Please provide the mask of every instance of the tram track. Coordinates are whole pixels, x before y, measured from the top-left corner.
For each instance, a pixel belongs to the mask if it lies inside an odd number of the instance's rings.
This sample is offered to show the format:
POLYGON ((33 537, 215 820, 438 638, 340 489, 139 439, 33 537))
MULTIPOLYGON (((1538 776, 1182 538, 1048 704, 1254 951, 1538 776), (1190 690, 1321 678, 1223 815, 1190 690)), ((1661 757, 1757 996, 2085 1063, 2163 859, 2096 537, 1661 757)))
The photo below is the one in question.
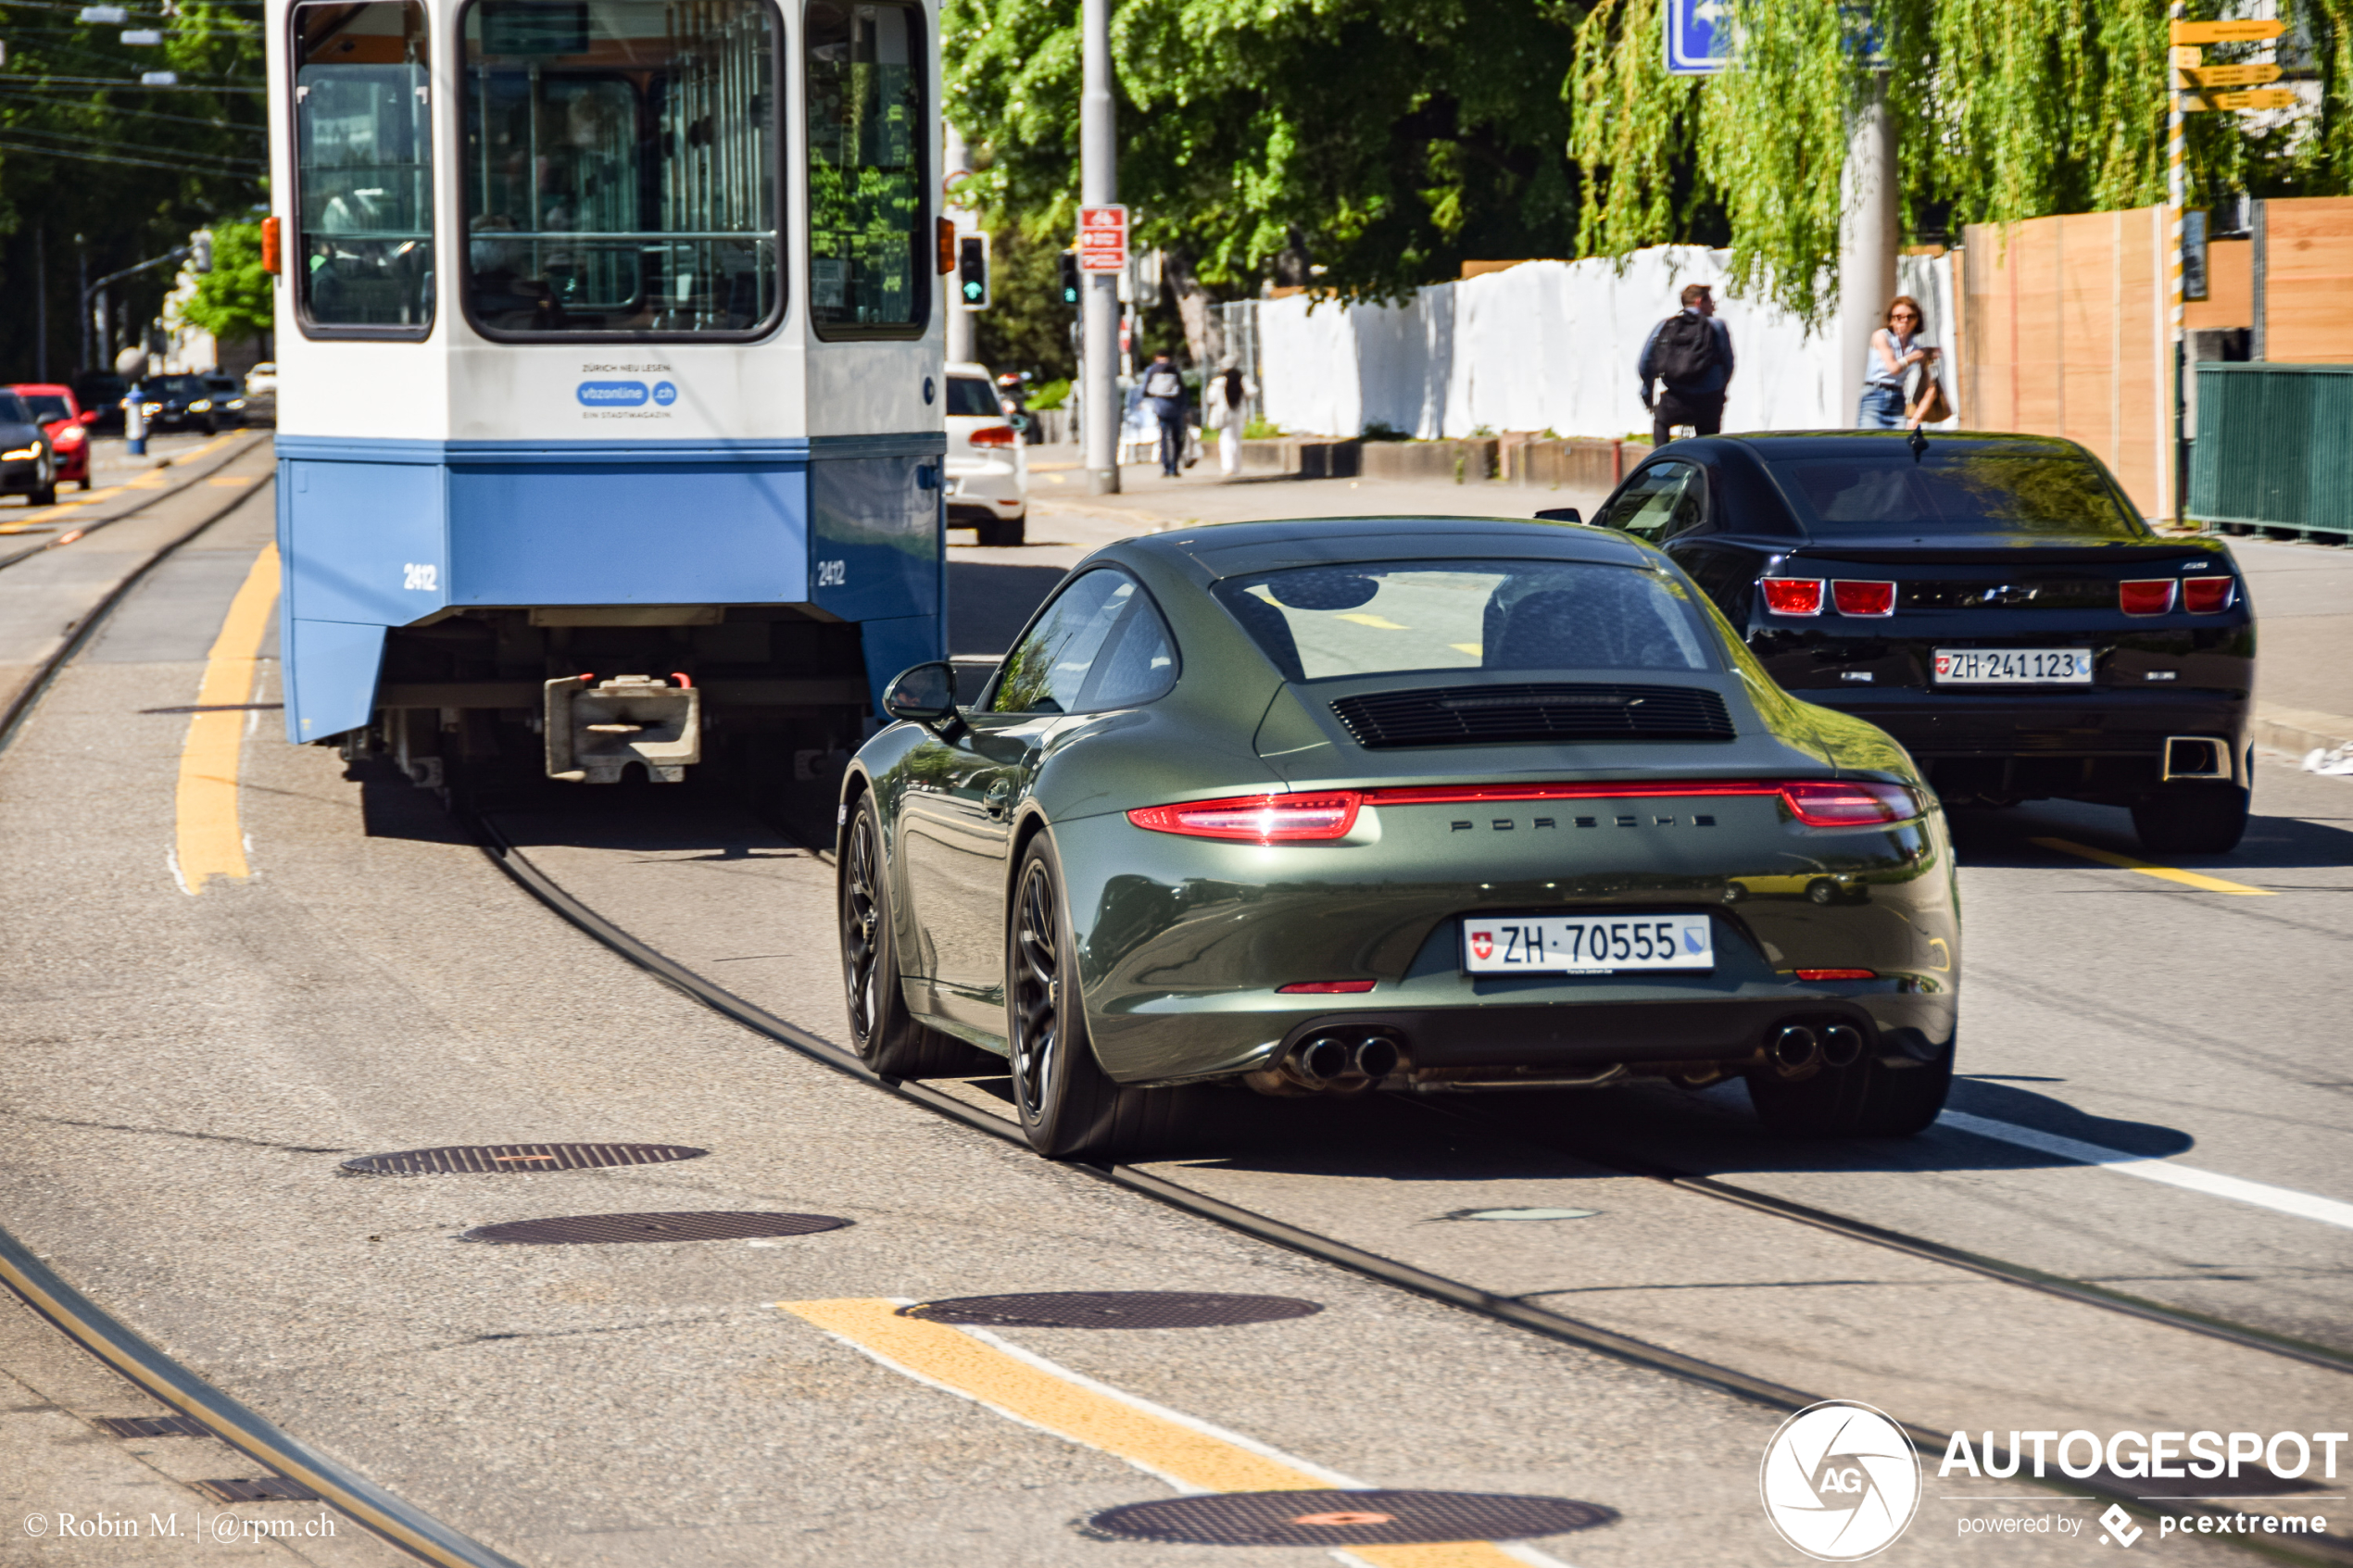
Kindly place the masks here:
MULTIPOLYGON (((1 571, 58 547, 77 542, 113 524, 135 517, 187 487, 183 484, 160 486, 135 504, 77 527, 69 527, 57 536, 0 554, 1 571)), ((268 438, 267 432, 255 432, 243 441, 233 439, 220 447, 201 447, 170 458, 149 472, 161 472, 188 464, 217 451, 223 455, 208 468, 191 470, 187 483, 215 475, 268 438)), ((77 507, 90 503, 79 501, 66 504, 77 507)), ((128 483, 116 489, 129 489, 128 483)))
MULTIPOLYGON (((1232 1230, 1434 1300, 1773 1409, 1793 1411, 1831 1398, 1657 1344, 1397 1260, 1126 1164, 1074 1161, 1069 1168, 1232 1230)), ((767 1010, 660 951, 566 888, 505 834, 491 816, 459 805, 457 815, 486 857, 523 890, 583 934, 673 990, 745 1028, 804 1057, 1008 1144, 1028 1147, 1015 1122, 924 1084, 876 1073, 851 1052, 767 1010)), ((2007 1284, 2327 1370, 2353 1373, 2353 1356, 2246 1325, 2177 1309, 1805 1206, 1711 1178, 1581 1148, 1559 1150, 1625 1174, 1656 1180, 1700 1196, 2007 1284)), ((2107 1477, 2029 1480, 2013 1453, 1986 1447, 1986 1462, 1999 1452, 2024 1485, 2098 1496, 2145 1518, 2194 1517, 2189 1501, 2152 1498, 2107 1477)), ((2292 1547, 2256 1536, 2231 1543, 2280 1561, 2353 1568, 2353 1549, 2327 1539, 2292 1547)), ((1894 1416, 1925 1453, 1944 1453, 1953 1434, 1903 1418, 1894 1416)), ((1472 1109, 1431 1105, 1430 1111, 1527 1141, 1525 1131, 1482 1118, 1472 1109)))

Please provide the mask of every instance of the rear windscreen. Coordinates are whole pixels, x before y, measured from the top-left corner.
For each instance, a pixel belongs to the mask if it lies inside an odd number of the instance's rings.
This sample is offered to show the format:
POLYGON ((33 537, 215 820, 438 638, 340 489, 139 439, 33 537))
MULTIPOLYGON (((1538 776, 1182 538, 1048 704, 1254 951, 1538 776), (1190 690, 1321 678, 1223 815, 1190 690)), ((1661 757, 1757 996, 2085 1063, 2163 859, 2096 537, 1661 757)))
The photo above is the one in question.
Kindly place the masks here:
POLYGON ((1829 457, 1765 458, 1808 532, 1817 536, 2016 533, 2139 539, 2151 536, 2095 462, 2081 456, 1932 442, 1917 459, 1907 444, 1893 442, 1857 443, 1857 452, 1829 457))
POLYGON ((1310 680, 1432 670, 1709 670, 1693 609, 1680 583, 1647 569, 1578 562, 1483 560, 1382 562, 1298 568, 1227 579, 1214 588, 1220 601, 1290 680, 1310 680))
POLYGON ((976 417, 1002 419, 1002 412, 997 396, 990 382, 974 377, 951 376, 947 379, 946 414, 950 417, 976 417))

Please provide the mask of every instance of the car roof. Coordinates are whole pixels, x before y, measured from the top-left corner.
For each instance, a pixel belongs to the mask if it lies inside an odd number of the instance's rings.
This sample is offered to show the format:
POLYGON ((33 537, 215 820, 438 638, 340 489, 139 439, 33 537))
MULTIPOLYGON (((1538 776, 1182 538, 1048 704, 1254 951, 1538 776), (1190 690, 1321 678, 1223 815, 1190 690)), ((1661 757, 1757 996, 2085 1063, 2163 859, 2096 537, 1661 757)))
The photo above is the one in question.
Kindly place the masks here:
MULTIPOLYGON (((1906 430, 1835 430, 1748 433, 1701 438, 1705 444, 1738 445, 1768 459, 1836 457, 1852 453, 1856 442, 1908 443, 1912 433, 1906 430)), ((2055 455, 2086 455, 2080 444, 2059 437, 2026 433, 1990 432, 1923 432, 1923 435, 1931 448, 2032 450, 2055 455)))
POLYGON ((1410 516, 1286 520, 1198 526, 1129 540, 1123 546, 1165 561, 1202 582, 1294 566, 1383 560, 1455 560, 1484 556, 1529 557, 1631 566, 1655 565, 1655 553, 1626 535, 1579 524, 1499 518, 1410 516))

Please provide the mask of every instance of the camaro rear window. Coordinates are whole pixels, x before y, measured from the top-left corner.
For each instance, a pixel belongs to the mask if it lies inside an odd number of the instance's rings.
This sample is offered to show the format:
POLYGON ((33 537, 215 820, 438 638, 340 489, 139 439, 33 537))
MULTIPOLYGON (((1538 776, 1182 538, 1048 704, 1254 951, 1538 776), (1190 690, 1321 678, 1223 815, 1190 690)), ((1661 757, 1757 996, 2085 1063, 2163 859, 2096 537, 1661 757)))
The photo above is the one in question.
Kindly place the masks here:
POLYGON ((1709 669, 1693 608, 1681 583, 1647 569, 1580 562, 1472 560, 1379 562, 1300 568, 1233 578, 1216 584, 1215 595, 1290 680, 1312 680, 1430 670, 1709 669))
POLYGON ((2006 533, 2090 535, 2137 539, 2150 536, 2139 519, 2127 508, 2096 464, 2078 456, 1932 442, 1917 461, 1906 444, 1871 442, 1872 450, 1828 458, 1766 458, 1810 533, 1825 535, 2006 533))

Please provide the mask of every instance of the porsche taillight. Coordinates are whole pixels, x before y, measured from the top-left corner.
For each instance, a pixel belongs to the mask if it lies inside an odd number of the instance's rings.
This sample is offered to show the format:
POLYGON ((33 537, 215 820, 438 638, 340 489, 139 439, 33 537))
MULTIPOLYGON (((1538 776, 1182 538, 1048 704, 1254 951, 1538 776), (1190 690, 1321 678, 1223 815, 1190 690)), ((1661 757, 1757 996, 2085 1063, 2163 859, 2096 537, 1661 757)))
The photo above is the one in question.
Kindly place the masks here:
POLYGON ((1853 617, 1891 617, 1895 608, 1895 583, 1885 582, 1837 580, 1831 583, 1832 599, 1839 615, 1853 617))
POLYGON ((1824 583, 1823 580, 1773 577, 1765 577, 1758 581, 1768 611, 1776 614, 1796 616, 1817 616, 1822 611, 1824 583))
POLYGON ((1788 781, 1780 785, 1779 794, 1799 822, 1813 827, 1846 827, 1881 825, 1904 821, 1921 815, 1919 797, 1905 786, 1857 781, 1788 781))
POLYGON ((2208 614, 2218 613, 2229 608, 2233 598, 2234 579, 2228 575, 2182 578, 2182 592, 2184 608, 2192 614, 2208 614))
POLYGON ((1147 830, 1196 837, 1266 844, 1331 840, 1343 837, 1353 829, 1364 797, 1360 791, 1345 790, 1295 795, 1257 795, 1135 809, 1126 813, 1132 824, 1147 830))
POLYGON ((2120 607, 2125 615, 2146 617, 2169 613, 2174 607, 2178 584, 2173 577, 2147 580, 2127 580, 2120 583, 2120 607))

